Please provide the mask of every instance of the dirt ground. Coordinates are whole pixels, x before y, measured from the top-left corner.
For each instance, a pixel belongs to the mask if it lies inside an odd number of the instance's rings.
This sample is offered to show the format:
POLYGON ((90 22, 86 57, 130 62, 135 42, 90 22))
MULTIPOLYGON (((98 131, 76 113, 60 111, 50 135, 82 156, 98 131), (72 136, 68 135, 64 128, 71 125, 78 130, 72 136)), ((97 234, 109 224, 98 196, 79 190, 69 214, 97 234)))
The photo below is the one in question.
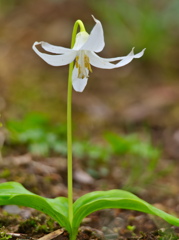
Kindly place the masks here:
MULTIPOLYGON (((178 239, 179 235, 179 227, 170 226, 160 218, 134 211, 115 209, 109 209, 94 213, 84 219, 81 227, 79 231, 78 239, 118 239, 125 240, 134 239, 138 240, 141 239, 149 240, 158 239, 178 239)), ((66 177, 66 159, 58 157, 45 158, 37 159, 29 154, 18 156, 8 156, 4 158, 3 164, 1 164, 1 182, 14 180, 20 182, 29 190, 42 196, 50 197, 63 196, 67 196, 66 177)), ((16 206, 3 206, 0 211, 1 238, 4 239, 10 236, 14 239, 37 239, 44 237, 46 238, 41 240, 56 239, 68 239, 68 234, 53 220, 43 214, 32 209, 24 208, 20 208, 16 206), (61 229, 60 233, 58 229, 61 229)), ((160 182, 147 186, 149 187, 140 192, 139 196, 151 203, 155 206, 171 214, 179 214, 179 199, 177 196, 178 187, 177 180, 177 171, 172 177, 170 173, 165 178, 160 178, 160 182)), ((96 179, 84 185, 85 179, 90 177, 86 174, 80 178, 74 179, 74 200, 88 192, 103 189, 105 184, 107 189, 118 188, 119 182, 110 176, 100 179, 96 179)), ((83 174, 78 169, 74 168, 74 174, 83 174)), ((114 172, 115 166, 111 166, 111 172, 114 172)), ((75 159, 76 163, 79 160, 75 159)))

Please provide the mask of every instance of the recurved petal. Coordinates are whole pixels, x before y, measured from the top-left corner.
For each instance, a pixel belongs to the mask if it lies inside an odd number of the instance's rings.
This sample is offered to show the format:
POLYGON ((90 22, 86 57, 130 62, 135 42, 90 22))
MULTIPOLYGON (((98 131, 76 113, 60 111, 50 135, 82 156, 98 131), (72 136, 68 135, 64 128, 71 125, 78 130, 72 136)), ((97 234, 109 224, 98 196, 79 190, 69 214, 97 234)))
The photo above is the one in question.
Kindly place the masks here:
MULTIPOLYGON (((85 78, 81 79, 83 78, 78 78, 78 70, 75 66, 72 73, 72 84, 75 91, 79 92, 83 92, 83 91, 87 84, 88 78, 85 78)), ((88 73, 89 73, 89 72, 87 69, 88 73)))
POLYGON ((142 56, 145 50, 145 49, 143 50, 139 53, 135 55, 132 48, 132 50, 127 56, 120 58, 122 57, 112 58, 102 58, 98 56, 98 55, 93 52, 88 52, 88 55, 90 60, 90 64, 96 67, 106 69, 111 69, 121 67, 126 65, 131 62, 134 58, 138 58, 142 56), (117 60, 121 60, 121 61, 115 64, 111 63, 111 61, 119 61, 117 60))
POLYGON ((128 56, 134 55, 134 48, 132 48, 131 52, 126 56, 117 57, 113 58, 105 58, 106 61, 110 62, 123 60, 124 59, 128 56))
POLYGON ((62 55, 52 55, 44 53, 41 53, 36 47, 36 45, 42 44, 38 42, 35 42, 32 47, 33 49, 36 53, 38 55, 46 62, 50 65, 55 66, 61 66, 66 65, 70 63, 75 59, 76 55, 76 51, 72 50, 71 50, 68 52, 62 55))
POLYGON ((52 53, 61 54, 67 53, 71 51, 71 49, 67 48, 66 48, 59 46, 52 45, 46 42, 45 42, 41 41, 43 42, 38 43, 41 44, 42 48, 47 51, 52 53))
POLYGON ((104 59, 110 62, 117 61, 118 61, 122 60, 129 56, 133 56, 135 58, 139 58, 143 56, 145 49, 144 49, 140 52, 138 54, 134 54, 134 48, 132 48, 131 52, 126 56, 111 58, 106 58, 104 59))
POLYGON ((142 57, 146 49, 145 47, 142 51, 137 54, 134 55, 134 58, 138 58, 142 57))
POLYGON ((91 32, 87 40, 81 48, 81 50, 87 50, 91 51, 98 52, 102 51, 105 45, 104 39, 104 35, 102 25, 100 21, 96 19, 92 16, 94 20, 96 23, 91 32))

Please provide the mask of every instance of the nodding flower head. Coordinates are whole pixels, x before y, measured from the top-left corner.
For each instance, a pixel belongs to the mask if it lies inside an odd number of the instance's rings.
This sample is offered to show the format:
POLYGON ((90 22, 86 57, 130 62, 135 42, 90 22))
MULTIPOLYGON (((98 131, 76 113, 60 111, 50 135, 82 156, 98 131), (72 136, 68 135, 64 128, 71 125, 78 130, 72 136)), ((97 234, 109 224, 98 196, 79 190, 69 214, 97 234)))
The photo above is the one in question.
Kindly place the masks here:
POLYGON ((79 32, 76 36, 75 43, 72 49, 58 46, 55 46, 45 42, 35 42, 33 45, 33 50, 45 61, 49 64, 53 66, 61 66, 69 64, 74 61, 75 62, 72 74, 72 84, 75 91, 79 92, 83 91, 87 83, 89 76, 89 72, 92 72, 92 66, 99 68, 106 69, 112 69, 116 68, 121 67, 129 63, 135 58, 139 58, 143 56, 145 49, 138 53, 134 54, 133 50, 126 56, 111 58, 105 58, 99 57, 96 53, 102 51, 105 45, 104 38, 103 29, 100 21, 93 17, 96 24, 89 35, 86 31, 79 32), (48 54, 40 52, 37 48, 36 45, 41 45, 42 48, 48 52, 55 54, 55 55, 48 54), (117 62, 118 63, 112 63, 117 62))

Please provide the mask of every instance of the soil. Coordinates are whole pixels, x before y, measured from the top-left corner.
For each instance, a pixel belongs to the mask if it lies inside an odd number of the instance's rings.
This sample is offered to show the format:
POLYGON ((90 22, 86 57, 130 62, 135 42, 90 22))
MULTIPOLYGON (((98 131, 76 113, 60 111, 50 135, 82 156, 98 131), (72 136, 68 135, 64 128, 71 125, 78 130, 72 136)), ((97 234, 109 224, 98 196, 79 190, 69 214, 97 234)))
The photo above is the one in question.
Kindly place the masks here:
MULTIPOLYGON (((157 217, 134 211, 115 209, 111 209, 96 212, 85 218, 82 223, 78 236, 78 240, 87 239, 118 239, 122 240, 139 239, 178 239, 179 235, 179 228, 167 224, 157 217)), ((67 196, 67 190, 65 178, 66 174, 66 159, 58 157, 42 158, 35 157, 29 154, 18 156, 10 156, 4 157, 1 167, 0 182, 17 180, 21 183, 29 190, 40 195, 48 197, 67 196)), ((56 239, 60 240, 64 239, 68 239, 68 235, 55 221, 33 209, 24 208, 20 208, 16 206, 3 206, 0 211, 0 230, 2 239, 7 239, 9 235, 14 239, 39 239, 43 240, 56 239), (60 235, 54 237, 55 231, 61 229, 60 235), (42 238, 43 236, 47 239, 42 238)), ((176 178, 169 174, 162 179, 158 186, 149 185, 147 189, 140 192, 139 196, 165 211, 172 214, 179 212, 179 199, 176 198, 176 194, 177 184, 174 180, 176 178), (160 189, 167 181, 173 188, 167 191, 160 189)), ((88 192, 103 189, 104 181, 108 182, 107 188, 118 188, 118 183, 109 176, 105 178, 95 180, 89 184, 84 184, 84 176, 82 181, 78 179, 74 180, 74 199, 88 192)), ((110 171, 115 171, 115 165, 112 165, 110 171)), ((76 158, 75 162, 80 162, 76 158)), ((78 170, 74 167, 74 172, 78 170)))
MULTIPOLYGON (((127 69, 120 69, 120 74, 115 70, 111 72, 97 70, 92 74, 96 85, 91 81, 84 95, 74 94, 73 104, 74 114, 74 122, 78 123, 78 127, 74 131, 75 135, 91 139, 97 142, 103 141, 100 137, 103 132, 109 130, 125 134, 136 133, 145 137, 149 132, 154 145, 161 148, 162 153, 158 168, 168 170, 157 178, 158 170, 153 174, 154 182, 145 186, 139 186, 140 190, 136 194, 143 199, 169 213, 179 216, 179 187, 178 183, 179 161, 179 139, 178 120, 179 112, 178 103, 179 97, 178 70, 165 67, 165 71, 160 64, 154 65, 147 61, 142 63, 135 63, 127 69), (113 79, 104 83, 104 78, 113 79), (170 81, 166 78, 171 74, 170 81)), ((72 7, 72 1, 49 1, 36 0, 36 7, 31 1, 17 1, 17 5, 9 6, 1 17, 1 31, 3 47, 1 53, 0 71, 1 75, 1 90, 0 109, 2 113, 4 122, 8 119, 16 117, 21 118, 25 113, 33 111, 49 112, 53 120, 62 121, 66 120, 66 82, 61 80, 67 76, 67 69, 57 70, 52 69, 44 63, 39 63, 39 59, 31 51, 31 46, 35 40, 47 39, 53 43, 59 41, 64 46, 69 46, 70 31, 75 20, 80 18, 91 26, 93 24, 90 16, 93 11, 88 4, 81 0, 76 1, 76 6, 72 7), (59 27, 61 34, 55 30, 59 27), (13 64, 8 63, 13 60, 13 64), (61 78, 59 82, 55 80, 61 78)), ((30 154, 25 146, 10 145, 0 162, 0 182, 15 181, 22 183, 25 188, 37 194, 47 197, 67 196, 66 175, 66 159, 62 156, 52 155, 48 157, 37 157, 30 154)), ((109 209, 92 214, 83 220, 78 236, 78 240, 102 239, 117 240, 179 240, 179 227, 170 226, 160 219, 143 213, 125 210, 113 210, 109 209)), ((10 239, 17 240, 35 239, 46 240, 68 240, 68 233, 62 229, 54 220, 32 209, 9 206, 0 207, 0 240, 6 240, 10 239)), ((120 178, 116 169, 117 159, 113 159, 110 164, 110 175, 91 179, 90 183, 85 183, 84 178, 92 177, 85 172, 85 160, 74 159, 74 175, 83 174, 82 180, 74 177, 74 200, 86 193, 97 190, 104 190, 124 187, 124 180, 120 178)), ((0 135, 0 143, 4 141, 0 135)), ((5 140, 5 147, 9 144, 5 140)), ((115 52, 112 46, 111 51, 115 52)))

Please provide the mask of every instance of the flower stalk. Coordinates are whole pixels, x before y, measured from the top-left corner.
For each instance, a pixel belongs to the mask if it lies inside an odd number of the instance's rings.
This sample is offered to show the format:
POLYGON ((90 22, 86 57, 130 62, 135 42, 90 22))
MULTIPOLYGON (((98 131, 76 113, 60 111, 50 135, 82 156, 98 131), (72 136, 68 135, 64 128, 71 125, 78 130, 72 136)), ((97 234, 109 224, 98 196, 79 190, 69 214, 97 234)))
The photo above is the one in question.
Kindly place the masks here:
MULTIPOLYGON (((68 176, 67 180, 68 190, 68 213, 70 224, 72 224, 73 218, 73 171, 72 152, 72 73, 74 65, 74 62, 71 62, 69 65, 68 85, 67 96, 67 166, 68 176)), ((78 28, 79 26, 80 28, 80 32, 86 31, 84 25, 81 20, 77 20, 74 25, 72 34, 71 47, 72 49, 74 45, 78 28)))
MULTIPOLYGON (((35 42, 32 47, 36 54, 49 64, 53 66, 63 66, 69 64, 68 84, 67 97, 67 171, 68 199, 66 199, 68 203, 68 207, 65 214, 68 220, 67 223, 68 227, 66 227, 70 234, 70 239, 74 240, 77 233, 78 227, 73 227, 76 221, 76 216, 74 221, 75 212, 75 208, 73 204, 73 170, 72 147, 72 86, 76 92, 82 92, 86 86, 89 78, 89 73, 92 72, 92 66, 99 68, 106 69, 112 69, 124 66, 132 61, 133 59, 142 57, 144 53, 145 49, 135 55, 133 50, 126 56, 110 58, 103 58, 99 57, 96 53, 101 52, 105 46, 104 35, 102 26, 101 22, 93 17, 95 25, 89 35, 86 31, 83 23, 80 19, 76 21, 73 28, 71 44, 71 48, 67 48, 59 46, 52 45, 46 42, 35 42), (39 45, 47 52, 53 53, 52 54, 41 52, 37 47, 39 45), (78 33, 78 28, 80 29, 78 33)), ((62 222, 62 226, 66 226, 62 222)))

